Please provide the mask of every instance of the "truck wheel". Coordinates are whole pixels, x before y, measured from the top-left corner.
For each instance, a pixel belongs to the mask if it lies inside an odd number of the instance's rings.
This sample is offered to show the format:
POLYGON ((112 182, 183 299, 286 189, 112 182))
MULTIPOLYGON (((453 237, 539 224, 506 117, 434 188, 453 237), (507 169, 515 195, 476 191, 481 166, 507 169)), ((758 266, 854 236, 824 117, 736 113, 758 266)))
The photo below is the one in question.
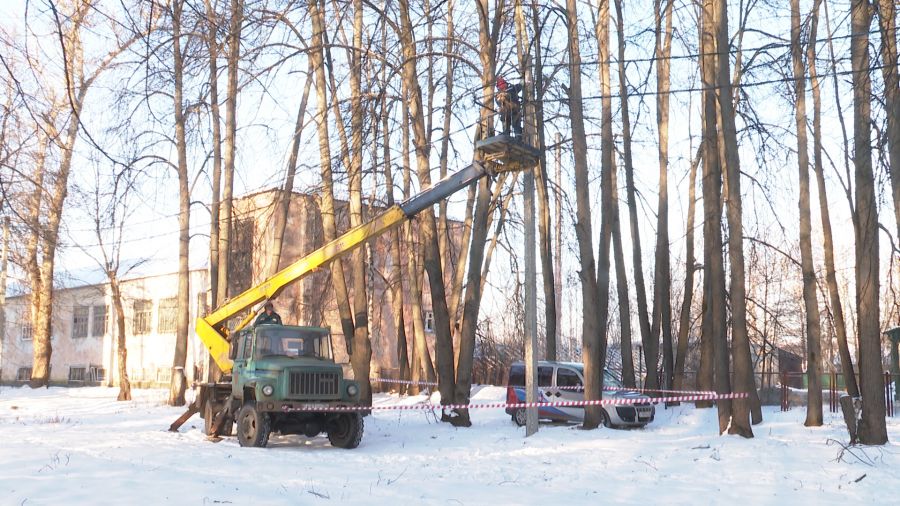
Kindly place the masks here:
POLYGON ((527 418, 526 411, 524 408, 517 408, 512 416, 513 421, 520 427, 525 426, 527 418))
POLYGON ((328 438, 332 446, 347 449, 352 449, 357 447, 361 440, 364 430, 364 424, 363 417, 358 413, 346 413, 340 415, 331 421, 328 426, 327 431, 328 438))
POLYGON ((237 434, 240 446, 245 447, 266 447, 270 432, 270 420, 267 413, 259 412, 256 408, 256 403, 252 401, 247 401, 241 408, 238 414, 237 423, 237 434))

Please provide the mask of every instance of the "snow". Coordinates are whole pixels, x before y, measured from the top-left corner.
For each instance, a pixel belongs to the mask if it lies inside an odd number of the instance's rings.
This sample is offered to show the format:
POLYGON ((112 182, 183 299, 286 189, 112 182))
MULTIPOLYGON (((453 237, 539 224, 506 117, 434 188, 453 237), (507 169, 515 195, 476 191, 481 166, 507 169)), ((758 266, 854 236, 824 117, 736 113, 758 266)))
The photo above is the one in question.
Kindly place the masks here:
MULTIPOLYGON (((542 424, 538 435, 525 439, 524 428, 516 427, 502 409, 472 411, 474 427, 464 429, 437 422, 430 413, 418 411, 380 411, 366 419, 366 431, 360 448, 353 450, 333 449, 323 435, 309 440, 301 436, 273 436, 265 449, 240 448, 233 437, 211 444, 201 432, 202 420, 195 416, 176 434, 165 431, 183 409, 165 406, 165 390, 134 390, 135 401, 115 402, 116 389, 95 387, 42 389, 4 388, 0 392, 0 504, 254 504, 370 504, 379 501, 425 504, 647 503, 694 504, 700 502, 836 504, 889 503, 900 493, 896 472, 900 463, 900 419, 888 418, 890 443, 882 447, 855 448, 841 455, 842 447, 830 440, 848 440, 840 414, 827 413, 824 427, 803 428, 804 408, 782 413, 775 407, 765 407, 763 424, 754 427, 755 439, 716 435, 716 410, 698 410, 689 405, 667 410, 658 405, 656 421, 643 430, 580 430, 571 425, 542 424)), ((485 386, 473 396, 474 403, 504 401, 505 389, 485 386)), ((419 402, 425 397, 401 398, 380 393, 376 403, 419 402)))

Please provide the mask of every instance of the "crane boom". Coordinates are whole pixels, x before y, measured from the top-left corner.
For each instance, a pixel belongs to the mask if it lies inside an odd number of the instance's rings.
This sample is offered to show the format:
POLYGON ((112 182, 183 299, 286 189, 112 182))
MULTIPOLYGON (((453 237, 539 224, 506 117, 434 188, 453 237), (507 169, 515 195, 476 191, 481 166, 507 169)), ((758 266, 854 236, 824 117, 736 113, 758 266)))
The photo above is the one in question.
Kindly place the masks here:
MULTIPOLYGON (((224 325, 227 320, 263 301, 274 298, 290 285, 355 249, 367 241, 395 228, 411 219, 421 211, 437 203, 489 173, 482 163, 474 162, 467 167, 444 178, 425 190, 399 204, 395 204, 367 222, 355 227, 300 259, 263 281, 224 303, 206 317, 197 319, 196 332, 223 373, 230 373, 233 364, 229 356, 229 342, 226 338, 228 331, 224 325)), ((236 332, 250 323, 255 315, 252 311, 232 332, 236 332)))

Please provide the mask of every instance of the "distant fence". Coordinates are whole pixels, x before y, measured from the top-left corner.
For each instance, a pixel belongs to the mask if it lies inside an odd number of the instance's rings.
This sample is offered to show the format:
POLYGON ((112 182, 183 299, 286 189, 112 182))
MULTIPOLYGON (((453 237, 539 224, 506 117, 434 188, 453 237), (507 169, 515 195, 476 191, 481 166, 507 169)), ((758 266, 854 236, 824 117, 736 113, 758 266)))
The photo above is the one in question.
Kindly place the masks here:
MULTIPOLYGON (((781 400, 781 411, 788 411, 791 406, 792 393, 797 391, 808 392, 808 373, 791 373, 785 372, 780 374, 781 400), (798 389, 798 384, 803 386, 798 389)), ((843 373, 831 372, 822 375, 823 392, 827 384, 830 412, 837 413, 840 409, 839 400, 846 387, 845 379, 843 373)), ((884 385, 883 392, 887 416, 893 417, 895 413, 894 406, 900 393, 896 387, 900 382, 900 375, 884 372, 884 385)), ((856 374, 857 384, 859 384, 859 375, 856 374)))

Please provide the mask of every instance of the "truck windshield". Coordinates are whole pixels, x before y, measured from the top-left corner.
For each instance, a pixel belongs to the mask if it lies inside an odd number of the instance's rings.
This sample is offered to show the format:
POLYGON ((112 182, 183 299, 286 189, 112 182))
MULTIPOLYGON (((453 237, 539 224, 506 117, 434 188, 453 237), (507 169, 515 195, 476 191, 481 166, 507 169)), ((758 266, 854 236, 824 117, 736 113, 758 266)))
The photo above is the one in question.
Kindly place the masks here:
POLYGON ((310 357, 326 359, 332 359, 330 335, 325 329, 309 329, 285 327, 273 325, 256 328, 256 359, 268 356, 310 357))

